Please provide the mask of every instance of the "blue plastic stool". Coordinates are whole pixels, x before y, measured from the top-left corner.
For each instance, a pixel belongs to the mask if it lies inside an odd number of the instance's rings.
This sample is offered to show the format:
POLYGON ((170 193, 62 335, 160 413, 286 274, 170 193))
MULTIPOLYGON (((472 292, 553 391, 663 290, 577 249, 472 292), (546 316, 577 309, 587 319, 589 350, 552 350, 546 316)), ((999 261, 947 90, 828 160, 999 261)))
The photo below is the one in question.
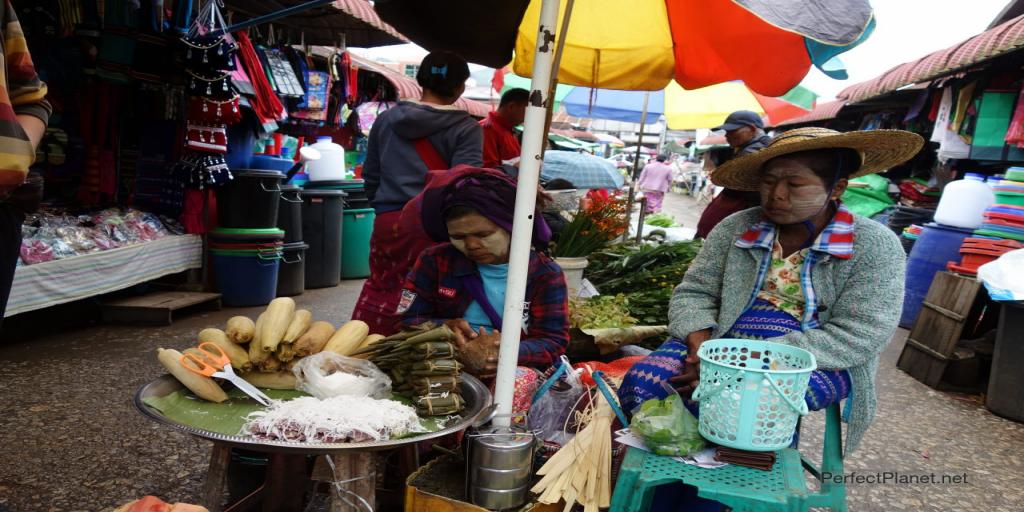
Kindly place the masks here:
POLYGON ((787 512, 806 511, 812 507, 828 508, 837 512, 846 512, 845 485, 834 481, 835 477, 843 474, 841 427, 839 404, 827 406, 822 465, 820 469, 802 457, 796 449, 789 448, 778 451, 775 465, 769 472, 735 465, 714 469, 704 469, 637 449, 629 449, 621 467, 611 504, 610 512, 645 512, 649 510, 656 488, 661 485, 679 482, 696 487, 700 497, 721 502, 736 512, 751 512, 772 511, 787 512), (805 470, 821 482, 820 492, 811 492, 806 484, 805 470), (822 472, 833 475, 829 481, 821 481, 822 472))

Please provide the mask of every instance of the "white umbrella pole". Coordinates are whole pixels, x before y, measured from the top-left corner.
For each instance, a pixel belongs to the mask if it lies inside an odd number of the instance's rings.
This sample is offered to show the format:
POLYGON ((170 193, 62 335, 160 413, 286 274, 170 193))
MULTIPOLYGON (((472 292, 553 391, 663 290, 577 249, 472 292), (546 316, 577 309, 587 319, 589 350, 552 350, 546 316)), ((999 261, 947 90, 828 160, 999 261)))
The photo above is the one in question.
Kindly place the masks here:
POLYGON ((526 112, 517 187, 507 286, 506 290, 494 400, 497 405, 496 414, 493 423, 497 426, 510 426, 516 367, 517 367, 533 228, 536 196, 545 138, 544 130, 549 97, 559 6, 559 0, 543 0, 540 15, 536 49, 534 58, 530 99, 526 112))

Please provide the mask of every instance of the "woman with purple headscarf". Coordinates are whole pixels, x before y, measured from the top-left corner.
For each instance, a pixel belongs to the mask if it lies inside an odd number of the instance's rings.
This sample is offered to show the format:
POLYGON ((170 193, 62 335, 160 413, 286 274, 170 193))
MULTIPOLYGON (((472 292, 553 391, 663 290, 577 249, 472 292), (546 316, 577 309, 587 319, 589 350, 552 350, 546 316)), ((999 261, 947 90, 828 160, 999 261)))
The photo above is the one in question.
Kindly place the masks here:
MULTIPOLYGON (((420 198, 419 216, 426 233, 440 244, 423 252, 406 282, 398 310, 405 325, 416 325, 428 321, 447 324, 456 334, 456 344, 466 371, 479 377, 488 378, 495 375, 504 302, 516 188, 514 182, 504 174, 493 170, 462 167, 454 169, 443 181, 429 184, 420 198)), ((550 232, 540 213, 536 212, 523 317, 523 334, 519 354, 519 365, 545 370, 556 362, 567 348, 569 326, 566 282, 559 266, 535 248, 546 246, 550 239, 550 232)))

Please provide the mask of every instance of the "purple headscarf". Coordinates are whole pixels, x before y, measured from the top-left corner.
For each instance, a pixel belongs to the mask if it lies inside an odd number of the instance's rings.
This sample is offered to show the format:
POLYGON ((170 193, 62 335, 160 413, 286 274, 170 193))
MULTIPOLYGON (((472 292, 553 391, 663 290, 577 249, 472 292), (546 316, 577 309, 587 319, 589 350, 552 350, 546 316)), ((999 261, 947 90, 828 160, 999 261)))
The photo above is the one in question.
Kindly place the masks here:
MULTIPOLYGON (((420 214, 425 232, 435 241, 444 242, 450 240, 443 214, 450 208, 460 206, 471 208, 507 231, 512 233, 516 188, 516 182, 503 173, 492 169, 476 168, 468 166, 459 166, 449 171, 443 178, 431 180, 421 196, 420 214)), ((532 242, 535 247, 544 248, 550 242, 551 232, 539 211, 535 210, 532 242)))

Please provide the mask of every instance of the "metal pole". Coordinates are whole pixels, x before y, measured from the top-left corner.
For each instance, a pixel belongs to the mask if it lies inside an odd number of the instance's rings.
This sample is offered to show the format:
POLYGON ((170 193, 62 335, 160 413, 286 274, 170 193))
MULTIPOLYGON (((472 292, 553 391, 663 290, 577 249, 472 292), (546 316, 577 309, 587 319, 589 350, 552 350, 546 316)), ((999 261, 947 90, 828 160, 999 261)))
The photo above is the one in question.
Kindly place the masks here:
POLYGON ((493 423, 497 426, 509 426, 511 422, 512 403, 521 332, 536 202, 536 195, 543 150, 546 109, 550 107, 549 91, 555 47, 555 28, 558 20, 559 0, 543 0, 541 8, 531 84, 531 91, 525 119, 511 242, 508 278, 505 299, 494 400, 497 406, 496 413, 493 423))
POLYGON ((310 0, 310 1, 290 7, 279 10, 265 15, 250 19, 228 27, 227 31, 232 32, 274 21, 298 13, 314 8, 334 3, 334 0, 310 0))
POLYGON ((549 133, 554 111, 554 98, 558 83, 557 77, 561 59, 563 54, 568 29, 574 5, 574 0, 567 0, 566 7, 557 39, 557 45, 551 68, 552 70, 552 77, 550 85, 548 89, 551 100, 551 105, 547 110, 544 129, 545 139, 544 147, 547 148, 547 134, 549 133))
MULTIPOLYGON (((647 112, 650 93, 648 90, 644 95, 641 117, 640 129, 637 141, 637 148, 631 176, 626 212, 626 228, 622 239, 625 243, 629 238, 629 228, 631 224, 632 212, 632 208, 635 201, 635 180, 637 179, 645 125, 647 118, 647 112)), ((642 226, 638 226, 638 231, 642 230, 642 226)))

